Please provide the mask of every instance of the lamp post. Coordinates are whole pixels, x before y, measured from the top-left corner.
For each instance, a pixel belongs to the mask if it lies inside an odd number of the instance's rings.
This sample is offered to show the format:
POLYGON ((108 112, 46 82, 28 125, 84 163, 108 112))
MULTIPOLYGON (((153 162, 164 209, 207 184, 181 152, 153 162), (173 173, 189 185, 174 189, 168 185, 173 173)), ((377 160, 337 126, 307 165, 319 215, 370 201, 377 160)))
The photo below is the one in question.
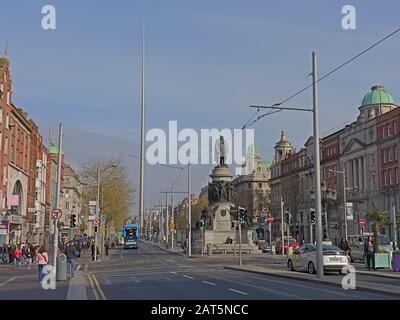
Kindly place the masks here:
MULTIPOLYGON (((96 218, 100 220, 99 227, 100 227, 102 223, 102 219, 100 219, 100 207, 99 203, 100 199, 100 167, 97 167, 97 188, 96 207, 96 218)), ((95 261, 97 261, 97 255, 98 241, 98 237, 99 229, 98 231, 95 235, 95 261)), ((117 167, 117 164, 114 163, 104 169, 103 172, 107 171, 108 169, 117 167)), ((99 250, 101 255, 102 255, 103 251, 103 236, 100 232, 101 236, 101 249, 99 250)))
POLYGON ((344 165, 342 171, 332 170, 328 170, 336 174, 342 174, 343 176, 343 201, 344 215, 343 213, 344 219, 345 239, 347 242, 348 238, 348 234, 347 217, 347 197, 346 190, 347 192, 346 183, 346 173, 344 165))

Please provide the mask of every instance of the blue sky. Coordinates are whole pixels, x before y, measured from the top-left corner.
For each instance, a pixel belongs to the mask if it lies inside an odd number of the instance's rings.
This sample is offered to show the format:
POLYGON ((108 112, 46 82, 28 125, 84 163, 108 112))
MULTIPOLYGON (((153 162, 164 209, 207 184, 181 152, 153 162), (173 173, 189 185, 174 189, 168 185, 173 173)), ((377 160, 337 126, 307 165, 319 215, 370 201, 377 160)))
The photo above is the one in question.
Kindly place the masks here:
MULTIPOLYGON (((381 3, 374 1, 235 1, 229 0, 211 1, 136 1, 20 0, 11 2, 0 0, 3 12, 0 21, 0 45, 8 41, 14 87, 13 102, 24 108, 39 125, 43 136, 47 139, 50 131, 55 138, 58 121, 65 124, 65 150, 67 159, 76 166, 91 157, 117 155, 125 158, 133 185, 137 185, 139 168, 138 161, 126 155, 139 153, 140 113, 140 21, 143 15, 146 25, 146 128, 167 128, 169 120, 177 120, 179 128, 240 128, 254 112, 247 107, 251 104, 271 104, 295 92, 310 82, 307 76, 311 70, 311 50, 317 50, 319 73, 322 75, 382 37, 399 27, 398 18, 400 3, 394 0, 381 3), (55 5, 57 12, 57 30, 45 32, 41 27, 41 7, 48 4, 55 5), (355 5, 357 15, 357 30, 344 30, 341 26, 341 7, 347 4, 355 5)), ((400 96, 398 52, 400 48, 400 35, 396 35, 355 62, 320 84, 321 132, 356 118, 361 97, 375 84, 382 83, 398 101, 400 96)), ((256 142, 259 146, 264 160, 272 160, 273 148, 283 128, 296 147, 300 147, 312 132, 312 120, 309 114, 281 113, 265 119, 255 126, 256 142)), ((176 171, 158 167, 147 167, 146 204, 152 205, 161 199, 157 191, 170 185, 177 175, 176 171)), ((193 188, 197 193, 209 174, 210 166, 196 166, 193 170, 193 188)), ((311 90, 290 102, 288 106, 311 106, 311 90)), ((185 189, 185 176, 181 175, 177 188, 185 189)))

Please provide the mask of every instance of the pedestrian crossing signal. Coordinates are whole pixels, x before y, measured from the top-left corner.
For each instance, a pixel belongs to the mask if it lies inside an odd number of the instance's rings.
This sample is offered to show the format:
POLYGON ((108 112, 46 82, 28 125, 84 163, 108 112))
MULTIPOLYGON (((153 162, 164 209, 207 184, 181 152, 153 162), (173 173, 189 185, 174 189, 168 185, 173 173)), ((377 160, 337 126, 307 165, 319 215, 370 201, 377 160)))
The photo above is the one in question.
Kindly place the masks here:
POLYGON ((70 228, 75 228, 76 224, 76 215, 74 214, 72 214, 70 220, 70 228))

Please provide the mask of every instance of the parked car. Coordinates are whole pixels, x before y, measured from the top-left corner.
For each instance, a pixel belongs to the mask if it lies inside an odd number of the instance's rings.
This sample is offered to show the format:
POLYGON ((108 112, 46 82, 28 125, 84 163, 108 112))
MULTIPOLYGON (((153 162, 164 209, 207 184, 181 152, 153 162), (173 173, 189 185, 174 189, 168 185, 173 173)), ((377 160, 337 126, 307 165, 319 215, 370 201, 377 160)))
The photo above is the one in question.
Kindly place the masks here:
MULTIPOLYGON (((364 246, 369 236, 373 237, 373 233, 365 233, 361 235, 348 235, 348 242, 351 252, 351 256, 354 261, 359 261, 364 262, 364 246)), ((378 248, 386 251, 391 254, 393 251, 393 246, 392 244, 386 235, 378 235, 378 248)))
POLYGON ((270 252, 271 248, 269 244, 270 243, 265 242, 263 244, 262 242, 259 246, 259 248, 263 253, 270 252))
MULTIPOLYGON (((303 244, 296 253, 288 258, 287 262, 287 266, 288 270, 293 271, 306 271, 311 274, 316 273, 316 246, 313 244, 303 244)), ((334 271, 339 272, 341 275, 343 267, 349 265, 349 260, 346 253, 342 250, 335 246, 329 245, 323 245, 323 263, 324 271, 334 271)))
MULTIPOLYGON (((300 246, 299 244, 294 238, 290 237, 289 238, 289 242, 287 237, 285 237, 284 240, 284 246, 283 244, 284 250, 284 254, 286 254, 288 250, 288 241, 289 243, 289 247, 292 247, 293 251, 293 253, 297 250, 298 250, 300 246)), ((282 252, 282 243, 281 238, 278 238, 275 245, 276 247, 276 254, 281 254, 282 252)))

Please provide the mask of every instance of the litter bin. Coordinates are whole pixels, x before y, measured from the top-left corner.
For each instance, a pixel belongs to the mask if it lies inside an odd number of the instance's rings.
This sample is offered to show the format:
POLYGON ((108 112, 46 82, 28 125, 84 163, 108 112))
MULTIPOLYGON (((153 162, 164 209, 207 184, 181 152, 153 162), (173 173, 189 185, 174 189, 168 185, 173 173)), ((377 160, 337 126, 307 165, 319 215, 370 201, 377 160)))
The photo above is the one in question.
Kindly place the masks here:
POLYGON ((212 244, 207 244, 207 254, 208 256, 212 256, 212 244))
POLYGON ((61 253, 57 255, 57 261, 56 280, 59 281, 63 281, 67 280, 67 258, 65 254, 61 253))

